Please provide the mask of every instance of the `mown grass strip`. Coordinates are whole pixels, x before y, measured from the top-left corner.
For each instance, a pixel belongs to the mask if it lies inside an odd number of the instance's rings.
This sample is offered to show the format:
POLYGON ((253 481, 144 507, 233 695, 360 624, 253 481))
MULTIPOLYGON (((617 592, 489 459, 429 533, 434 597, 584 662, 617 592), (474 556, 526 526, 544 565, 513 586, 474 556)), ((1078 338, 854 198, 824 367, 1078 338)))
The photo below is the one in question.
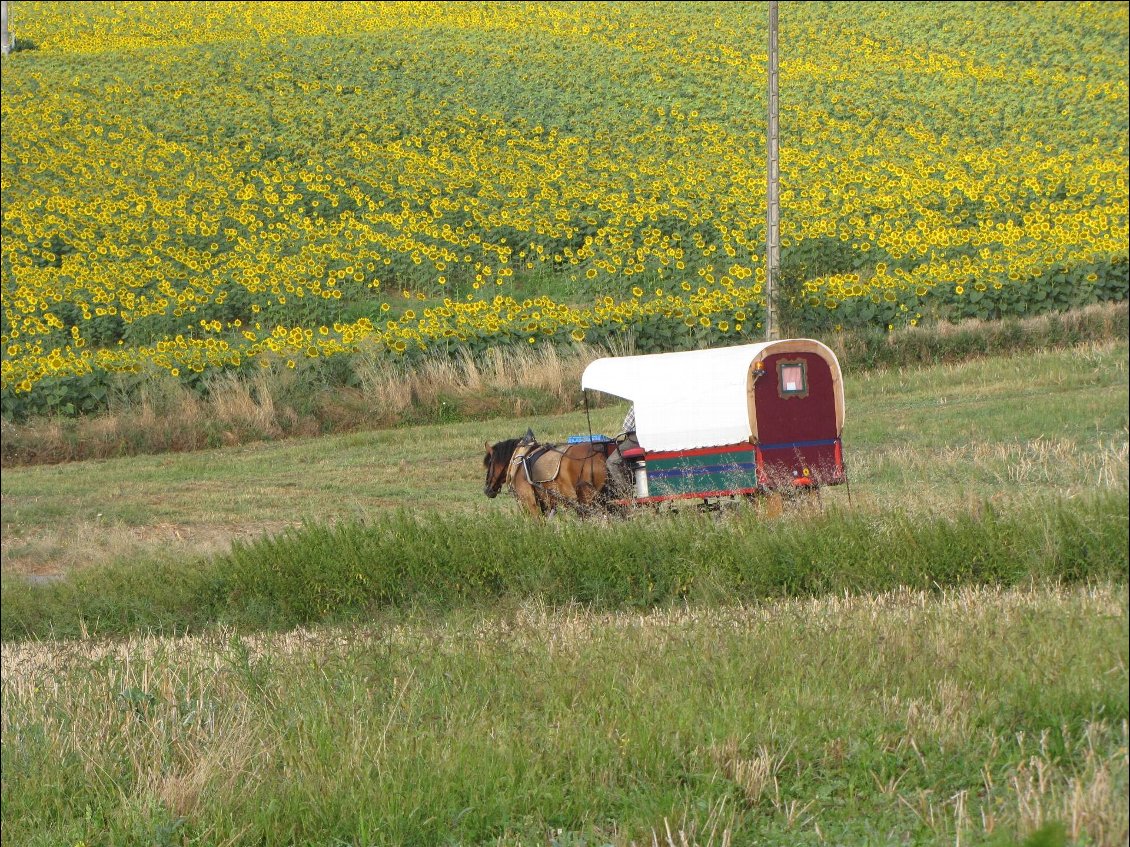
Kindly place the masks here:
POLYGON ((751 508, 723 515, 643 515, 625 522, 560 520, 545 525, 497 513, 481 516, 387 513, 371 521, 310 525, 232 548, 231 553, 189 565, 135 562, 88 569, 49 585, 32 585, 20 579, 5 580, 0 634, 4 640, 93 634, 120 635, 150 630, 174 634, 222 623, 244 629, 284 629, 321 622, 357 620, 383 607, 449 609, 507 597, 537 599, 550 603, 579 602, 595 608, 645 608, 680 600, 710 602, 889 590, 901 586, 922 589, 969 584, 1014 585, 1029 580, 1126 580, 1128 564, 1127 499, 1124 490, 1071 499, 1049 499, 1001 512, 986 504, 949 515, 922 515, 899 510, 797 513, 769 522, 751 508))

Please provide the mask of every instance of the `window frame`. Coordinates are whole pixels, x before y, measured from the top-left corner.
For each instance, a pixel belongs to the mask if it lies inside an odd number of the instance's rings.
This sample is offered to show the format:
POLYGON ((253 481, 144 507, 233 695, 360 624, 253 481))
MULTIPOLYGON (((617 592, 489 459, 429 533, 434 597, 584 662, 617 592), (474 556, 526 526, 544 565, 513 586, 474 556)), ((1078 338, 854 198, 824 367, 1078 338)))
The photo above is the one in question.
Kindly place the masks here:
POLYGON ((803 359, 782 359, 777 362, 778 395, 781 399, 804 398, 809 395, 809 384, 807 370, 807 362, 803 359), (789 390, 785 389, 784 370, 788 367, 800 367, 801 387, 795 390, 789 390))

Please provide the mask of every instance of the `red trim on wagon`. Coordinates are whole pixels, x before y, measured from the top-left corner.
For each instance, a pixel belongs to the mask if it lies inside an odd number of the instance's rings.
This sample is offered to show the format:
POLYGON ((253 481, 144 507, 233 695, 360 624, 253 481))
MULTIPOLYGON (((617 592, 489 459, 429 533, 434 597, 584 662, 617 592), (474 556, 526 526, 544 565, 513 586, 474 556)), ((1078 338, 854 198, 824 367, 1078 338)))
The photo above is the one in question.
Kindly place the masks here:
POLYGON ((674 451, 656 451, 647 453, 647 460, 662 460, 690 456, 712 455, 750 451, 753 447, 748 443, 721 447, 713 447, 674 451))
POLYGON ((754 445, 757 478, 760 485, 764 486, 768 486, 768 478, 764 468, 764 457, 761 449, 759 445, 754 445))

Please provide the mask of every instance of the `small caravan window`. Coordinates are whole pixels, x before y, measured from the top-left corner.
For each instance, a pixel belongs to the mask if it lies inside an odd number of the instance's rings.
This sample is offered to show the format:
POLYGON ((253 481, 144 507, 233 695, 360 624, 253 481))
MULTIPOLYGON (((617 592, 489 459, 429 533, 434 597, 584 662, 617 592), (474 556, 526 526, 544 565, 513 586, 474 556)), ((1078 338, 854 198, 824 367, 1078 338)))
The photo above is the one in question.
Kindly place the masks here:
POLYGON ((802 397, 807 395, 806 367, 804 360, 798 361, 782 361, 778 363, 778 389, 780 397, 802 397))

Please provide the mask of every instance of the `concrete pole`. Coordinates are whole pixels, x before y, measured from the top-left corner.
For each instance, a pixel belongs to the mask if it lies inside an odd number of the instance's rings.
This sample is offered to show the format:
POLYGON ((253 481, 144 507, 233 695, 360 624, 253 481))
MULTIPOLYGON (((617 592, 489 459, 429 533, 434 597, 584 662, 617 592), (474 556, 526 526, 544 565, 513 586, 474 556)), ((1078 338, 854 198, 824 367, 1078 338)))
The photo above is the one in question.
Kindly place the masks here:
POLYGON ((9 14, 9 5, 8 0, 2 0, 0 3, 0 54, 9 55, 11 48, 11 41, 8 24, 9 14))
POLYGON ((775 281, 779 274, 780 254, 779 159, 778 131, 779 127, 778 74, 778 10, 776 0, 770 0, 769 7, 768 121, 767 142, 767 206, 766 281, 765 289, 766 303, 765 340, 776 340, 779 336, 776 311, 775 281))

